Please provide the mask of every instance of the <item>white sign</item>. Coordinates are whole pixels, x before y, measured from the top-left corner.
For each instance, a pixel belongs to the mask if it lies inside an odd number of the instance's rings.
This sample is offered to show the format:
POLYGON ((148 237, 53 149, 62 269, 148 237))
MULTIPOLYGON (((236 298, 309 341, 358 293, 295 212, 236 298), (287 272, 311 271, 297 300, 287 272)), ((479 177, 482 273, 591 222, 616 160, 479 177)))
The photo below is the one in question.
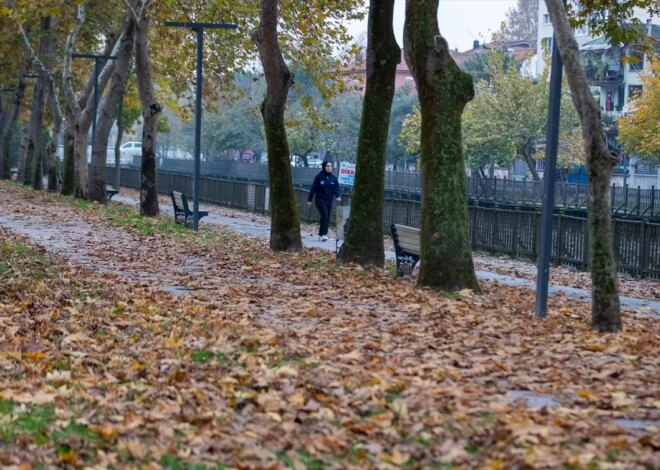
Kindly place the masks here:
POLYGON ((355 178, 355 171, 356 165, 353 163, 348 163, 342 162, 340 165, 338 181, 340 185, 353 186, 355 178))

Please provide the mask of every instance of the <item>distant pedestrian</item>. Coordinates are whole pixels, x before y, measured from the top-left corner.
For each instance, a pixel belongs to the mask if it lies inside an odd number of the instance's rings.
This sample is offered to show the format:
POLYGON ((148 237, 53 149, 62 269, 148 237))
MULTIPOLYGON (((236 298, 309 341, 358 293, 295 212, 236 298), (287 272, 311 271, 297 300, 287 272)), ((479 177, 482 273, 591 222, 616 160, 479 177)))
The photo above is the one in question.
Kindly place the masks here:
POLYGON ((316 176, 313 182, 308 198, 308 206, 311 207, 313 198, 320 215, 320 224, 319 233, 320 241, 328 241, 328 235, 329 219, 334 197, 338 203, 342 200, 338 181, 335 175, 332 174, 332 164, 329 160, 322 163, 321 171, 316 176))

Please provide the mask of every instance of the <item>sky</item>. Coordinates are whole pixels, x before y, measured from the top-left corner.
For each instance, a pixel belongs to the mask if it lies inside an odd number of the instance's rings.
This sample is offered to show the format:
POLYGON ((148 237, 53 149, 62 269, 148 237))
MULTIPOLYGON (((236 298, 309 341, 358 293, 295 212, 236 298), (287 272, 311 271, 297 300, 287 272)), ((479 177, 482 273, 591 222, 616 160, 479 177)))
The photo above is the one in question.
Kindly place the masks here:
MULTIPOLYGON (((462 51, 472 48, 474 40, 489 42, 493 32, 499 31, 501 22, 505 19, 505 14, 508 9, 516 6, 516 0, 439 0, 439 26, 441 34, 448 40, 450 48, 462 51)), ((400 46, 403 47, 403 28, 405 16, 405 0, 395 0, 394 25, 394 31, 400 46)), ((362 32, 366 33, 367 27, 367 18, 361 22, 355 22, 349 25, 349 31, 356 39, 362 32)))

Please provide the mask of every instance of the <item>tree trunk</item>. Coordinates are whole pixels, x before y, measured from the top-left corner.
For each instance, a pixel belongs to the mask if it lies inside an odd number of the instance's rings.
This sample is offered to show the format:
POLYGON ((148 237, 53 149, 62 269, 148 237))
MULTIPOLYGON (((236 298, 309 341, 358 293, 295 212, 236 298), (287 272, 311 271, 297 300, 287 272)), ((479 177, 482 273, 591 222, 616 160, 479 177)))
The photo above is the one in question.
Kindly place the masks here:
POLYGON ((529 170, 532 175, 533 181, 537 181, 537 182, 541 181, 540 177, 537 172, 535 162, 526 150, 521 150, 520 154, 527 165, 529 170))
POLYGON ((120 191, 121 181, 121 144, 123 137, 123 98, 119 103, 118 107, 116 125, 117 123, 117 133, 114 150, 115 164, 115 169, 113 186, 115 190, 120 191))
POLYGON ((67 120, 67 123, 64 134, 62 172, 62 186, 60 190, 62 195, 72 195, 74 192, 74 144, 75 138, 74 129, 75 121, 73 122, 67 120))
POLYGON ((283 58, 277 40, 278 0, 261 0, 259 31, 254 34, 253 38, 258 47, 267 83, 267 92, 261 107, 264 123, 267 146, 270 193, 270 204, 271 224, 270 247, 273 251, 298 251, 302 249, 302 242, 300 234, 300 223, 293 185, 293 181, 289 159, 289 149, 284 120, 284 112, 289 88, 293 85, 294 79, 283 58))
POLYGON ((393 30, 393 18, 394 0, 370 0, 369 12, 367 60, 367 76, 358 144, 355 181, 349 223, 341 258, 342 262, 356 262, 364 266, 384 266, 383 216, 384 178, 391 106, 394 94, 396 69, 401 57, 401 51, 396 41, 393 30))
POLYGON ((149 15, 150 2, 143 6, 137 27, 135 57, 137 73, 138 90, 143 111, 142 154, 141 167, 140 211, 142 215, 154 217, 159 214, 159 210, 157 186, 156 161, 157 131, 158 116, 162 110, 162 105, 157 102, 154 92, 149 55, 148 33, 150 20, 149 15))
POLYGON ((565 68, 573 102, 580 117, 586 154, 586 164, 589 180, 588 216, 590 247, 589 251, 592 283, 592 328, 604 332, 616 332, 621 330, 622 326, 617 282, 610 200, 610 179, 611 171, 616 162, 609 153, 605 140, 601 123, 599 106, 592 96, 585 72, 581 64, 578 46, 573 34, 562 0, 545 0, 552 20, 557 46, 565 68))
POLYGON ((74 132, 74 197, 84 199, 88 198, 88 189, 87 185, 88 179, 88 175, 87 146, 89 130, 92 124, 93 116, 93 104, 89 103, 78 116, 75 123, 74 132))
POLYGON ((22 183, 27 186, 33 185, 35 189, 42 189, 43 185, 41 178, 42 150, 41 146, 43 127, 43 118, 45 90, 43 77, 39 74, 38 78, 34 79, 31 110, 27 128, 27 140, 25 148, 25 154, 21 153, 23 164, 19 166, 19 177, 22 177, 22 183))
POLYGON ((407 0, 404 32, 404 44, 406 60, 415 80, 418 89, 421 114, 421 130, 420 151, 422 194, 422 216, 420 237, 421 247, 421 264, 418 283, 423 286, 452 291, 468 288, 479 291, 479 287, 474 270, 469 234, 465 167, 462 144, 461 117, 465 106, 474 96, 473 82, 470 75, 460 70, 450 55, 447 41, 439 34, 437 19, 438 0, 407 0))
POLYGON ((39 101, 38 115, 34 122, 34 126, 32 130, 32 145, 33 149, 32 160, 32 172, 33 170, 32 183, 33 189, 38 190, 43 190, 43 169, 44 157, 43 134, 44 133, 43 122, 45 105, 48 98, 48 91, 45 85, 45 80, 40 73, 39 81, 40 85, 39 101))
POLYGON ((49 92, 52 115, 53 127, 51 140, 46 149, 46 158, 48 169, 48 191, 58 191, 58 185, 56 155, 60 137, 62 124, 62 116, 60 106, 55 94, 57 92, 53 87, 54 83, 51 83, 49 92))
POLYGON ((128 72, 133 54, 136 23, 131 15, 127 15, 127 19, 123 31, 115 61, 109 90, 98 108, 98 118, 92 146, 91 171, 88 180, 88 198, 103 203, 107 202, 105 174, 107 158, 107 147, 110 130, 115 121, 118 105, 124 94, 128 72))
POLYGON ((44 109, 49 95, 50 83, 50 79, 46 66, 43 61, 47 59, 46 64, 51 62, 49 55, 53 38, 50 32, 51 28, 51 17, 46 17, 41 19, 41 36, 39 41, 37 62, 41 61, 43 67, 39 67, 38 74, 38 80, 40 87, 40 92, 39 115, 36 120, 32 138, 34 142, 33 169, 33 189, 38 190, 43 190, 43 185, 44 146, 42 142, 44 133, 43 124, 44 109))
POLYGON ((0 128, 0 172, 2 179, 10 179, 11 175, 11 164, 10 145, 13 138, 13 132, 16 127, 16 123, 19 117, 25 94, 26 80, 24 76, 28 69, 28 65, 25 60, 19 69, 19 74, 11 110, 6 116, 6 120, 0 128))
MULTIPOLYGON (((64 169, 62 194, 72 194, 77 197, 86 198, 87 192, 88 169, 87 160, 87 139, 93 116, 93 89, 96 78, 93 69, 85 89, 77 99, 72 86, 72 56, 76 37, 85 20, 85 5, 78 5, 77 16, 74 26, 68 34, 65 47, 62 75, 63 88, 66 105, 65 109, 66 113, 67 126, 64 149, 64 169)), ((98 79, 98 95, 101 96, 114 68, 114 61, 108 61, 98 79)), ((114 34, 107 42, 103 55, 115 55, 120 34, 114 34)))
POLYGON ((28 153, 28 149, 30 142, 30 133, 27 125, 23 130, 23 136, 19 147, 18 162, 16 181, 19 183, 24 182, 25 178, 27 157, 28 153))

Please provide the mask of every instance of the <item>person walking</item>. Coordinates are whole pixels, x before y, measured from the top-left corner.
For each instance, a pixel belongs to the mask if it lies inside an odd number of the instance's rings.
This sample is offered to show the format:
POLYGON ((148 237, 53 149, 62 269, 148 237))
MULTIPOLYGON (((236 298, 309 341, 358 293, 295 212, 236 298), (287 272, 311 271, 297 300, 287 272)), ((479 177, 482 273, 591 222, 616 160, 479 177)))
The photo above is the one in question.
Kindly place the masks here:
POLYGON ((341 195, 338 180, 332 172, 332 163, 329 161, 323 161, 321 170, 316 176, 313 182, 308 198, 308 206, 311 207, 313 198, 320 215, 320 220, 319 235, 320 241, 328 241, 328 235, 329 219, 334 197, 338 203, 341 201, 341 195))

